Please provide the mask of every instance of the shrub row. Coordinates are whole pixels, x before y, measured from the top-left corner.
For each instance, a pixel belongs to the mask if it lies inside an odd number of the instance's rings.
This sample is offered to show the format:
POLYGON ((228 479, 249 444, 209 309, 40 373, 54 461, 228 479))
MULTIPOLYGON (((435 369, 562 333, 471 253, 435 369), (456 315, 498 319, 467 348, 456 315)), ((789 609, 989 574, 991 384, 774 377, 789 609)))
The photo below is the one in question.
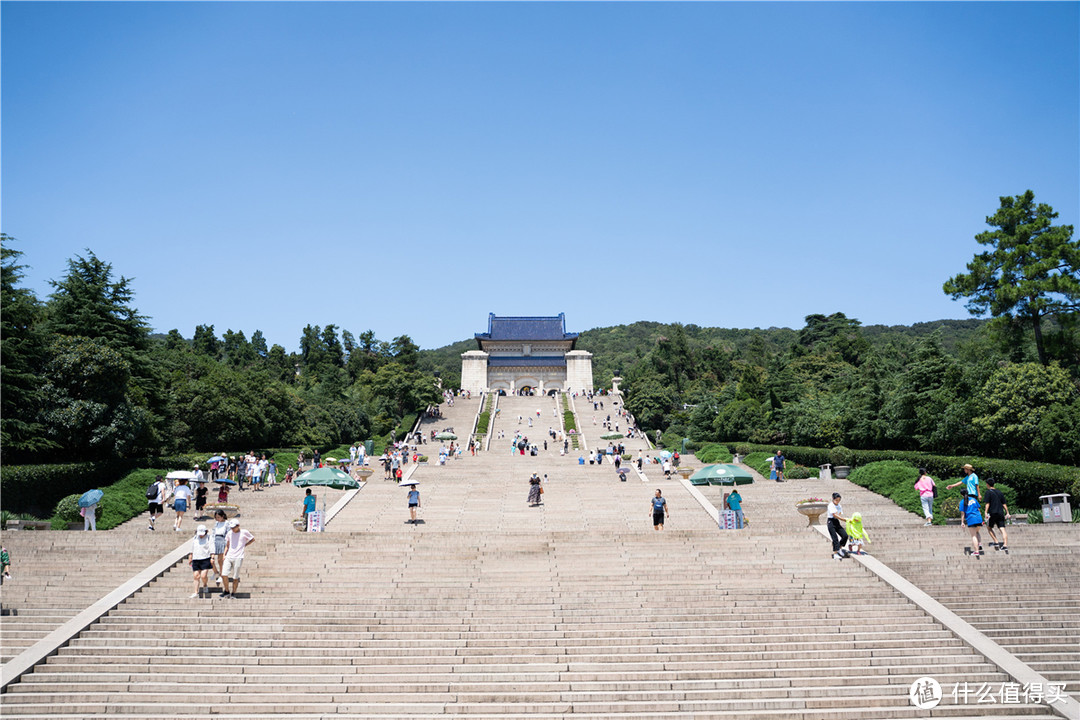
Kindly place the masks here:
POLYGON ((483 436, 487 434, 490 421, 490 412, 487 410, 483 410, 479 415, 475 435, 483 436))
POLYGON ((192 468, 195 463, 205 460, 206 454, 200 453, 154 458, 128 459, 61 464, 21 465, 5 465, 0 468, 0 495, 5 509, 19 513, 31 513, 38 517, 48 517, 61 499, 70 494, 80 494, 94 488, 104 489, 137 468, 153 467, 169 470, 192 468))
POLYGON ((812 468, 826 463, 856 467, 887 460, 903 461, 915 468, 924 466, 935 479, 960 476, 962 464, 971 463, 979 477, 985 479, 990 477, 1015 489, 1020 506, 1026 508, 1040 507, 1039 495, 1068 492, 1075 497, 1080 495, 1080 468, 1037 462, 1030 462, 969 456, 947 456, 913 451, 857 450, 840 447, 828 449, 782 445, 764 445, 741 443, 717 443, 729 450, 746 456, 755 451, 771 453, 778 449, 789 459, 812 468))

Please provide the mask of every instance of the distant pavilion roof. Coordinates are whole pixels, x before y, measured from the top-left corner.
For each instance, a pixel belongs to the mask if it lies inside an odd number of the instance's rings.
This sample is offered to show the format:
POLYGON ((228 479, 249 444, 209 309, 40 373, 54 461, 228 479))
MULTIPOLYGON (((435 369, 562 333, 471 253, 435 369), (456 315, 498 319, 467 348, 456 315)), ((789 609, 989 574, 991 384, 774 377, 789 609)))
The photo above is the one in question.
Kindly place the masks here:
POLYGON ((565 333, 565 317, 563 313, 553 317, 500 317, 490 312, 489 319, 488 332, 474 334, 478 344, 482 346, 483 341, 571 341, 571 348, 578 337, 578 333, 565 333))

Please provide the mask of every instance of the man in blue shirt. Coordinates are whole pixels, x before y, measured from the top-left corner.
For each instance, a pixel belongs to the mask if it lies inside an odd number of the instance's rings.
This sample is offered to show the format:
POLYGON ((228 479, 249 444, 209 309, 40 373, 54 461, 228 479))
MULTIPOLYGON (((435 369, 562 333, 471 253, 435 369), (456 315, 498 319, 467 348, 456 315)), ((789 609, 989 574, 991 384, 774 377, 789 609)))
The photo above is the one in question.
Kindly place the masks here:
POLYGON ((304 506, 303 514, 303 518, 305 525, 305 530, 308 526, 308 515, 316 509, 316 497, 312 493, 311 488, 307 488, 303 502, 304 506))
POLYGON ((727 501, 728 508, 734 512, 736 516, 736 529, 742 529, 744 524, 744 514, 741 508, 741 496, 735 488, 728 496, 727 501))
POLYGON ((969 496, 977 498, 977 502, 981 502, 982 498, 982 494, 981 487, 978 476, 974 473, 973 466, 969 464, 966 464, 961 467, 965 475, 963 479, 948 486, 947 489, 951 489, 963 484, 965 493, 969 496))
POLYGON ((663 530, 665 516, 670 513, 667 508, 667 504, 666 499, 661 496, 662 494, 660 489, 656 489, 654 498, 651 500, 654 530, 659 531, 663 530))

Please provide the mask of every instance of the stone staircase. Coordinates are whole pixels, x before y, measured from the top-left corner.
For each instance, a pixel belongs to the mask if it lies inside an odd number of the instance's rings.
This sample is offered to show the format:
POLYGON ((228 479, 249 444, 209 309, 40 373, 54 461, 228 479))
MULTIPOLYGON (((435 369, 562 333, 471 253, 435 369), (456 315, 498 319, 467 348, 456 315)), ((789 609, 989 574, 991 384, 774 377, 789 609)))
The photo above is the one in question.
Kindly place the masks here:
MULTIPOLYGON (((914 718, 928 715, 907 701, 914 679, 929 674, 941 683, 1000 684, 1008 677, 884 582, 854 562, 831 561, 826 544, 790 506, 807 487, 764 482, 741 488, 752 524, 748 530, 720 532, 678 481, 647 468, 648 483, 620 482, 610 466, 580 466, 554 449, 535 458, 494 451, 415 469, 422 500, 422 523, 409 523, 404 490, 374 477, 322 534, 296 533, 285 526, 302 491, 282 487, 245 500, 245 523, 257 536, 245 562, 240 599, 190 600, 190 574, 183 562, 101 619, 0 695, 3 718, 140 717, 160 719, 217 716, 235 718, 550 718, 572 715, 588 718, 914 718), (669 498, 672 512, 664 532, 653 532, 649 499, 657 487, 669 498), (542 507, 527 506, 527 478, 534 471, 547 476, 542 507)), ((1055 717, 1045 706, 956 704, 946 700, 931 714, 951 718, 1055 717)), ((99 547, 98 566, 126 563, 136 535, 117 535, 110 550, 99 547)), ((864 512, 870 532, 886 530, 868 496, 864 512)), ((502 415, 516 426, 518 410, 504 409, 502 415)), ((46 568, 54 561, 45 553, 33 565, 46 568)))

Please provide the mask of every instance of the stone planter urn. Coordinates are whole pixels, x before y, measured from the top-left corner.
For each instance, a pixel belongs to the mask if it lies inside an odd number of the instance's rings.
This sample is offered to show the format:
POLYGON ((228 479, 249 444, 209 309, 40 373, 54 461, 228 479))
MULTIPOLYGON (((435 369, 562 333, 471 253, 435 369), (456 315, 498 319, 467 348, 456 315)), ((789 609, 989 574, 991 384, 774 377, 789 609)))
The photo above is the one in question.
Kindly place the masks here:
POLYGON ((692 475, 695 469, 691 467, 685 467, 681 466, 676 470, 686 481, 692 475))
POLYGON ((372 468, 365 467, 361 467, 353 471, 353 475, 360 481, 366 481, 374 472, 372 468))
POLYGON ((846 479, 850 472, 850 466, 845 466, 839 465, 834 467, 833 474, 835 478, 842 479, 846 479))
POLYGON ((808 517, 808 528, 820 524, 819 519, 821 515, 825 513, 829 504, 825 502, 813 502, 795 505, 798 512, 808 517))

